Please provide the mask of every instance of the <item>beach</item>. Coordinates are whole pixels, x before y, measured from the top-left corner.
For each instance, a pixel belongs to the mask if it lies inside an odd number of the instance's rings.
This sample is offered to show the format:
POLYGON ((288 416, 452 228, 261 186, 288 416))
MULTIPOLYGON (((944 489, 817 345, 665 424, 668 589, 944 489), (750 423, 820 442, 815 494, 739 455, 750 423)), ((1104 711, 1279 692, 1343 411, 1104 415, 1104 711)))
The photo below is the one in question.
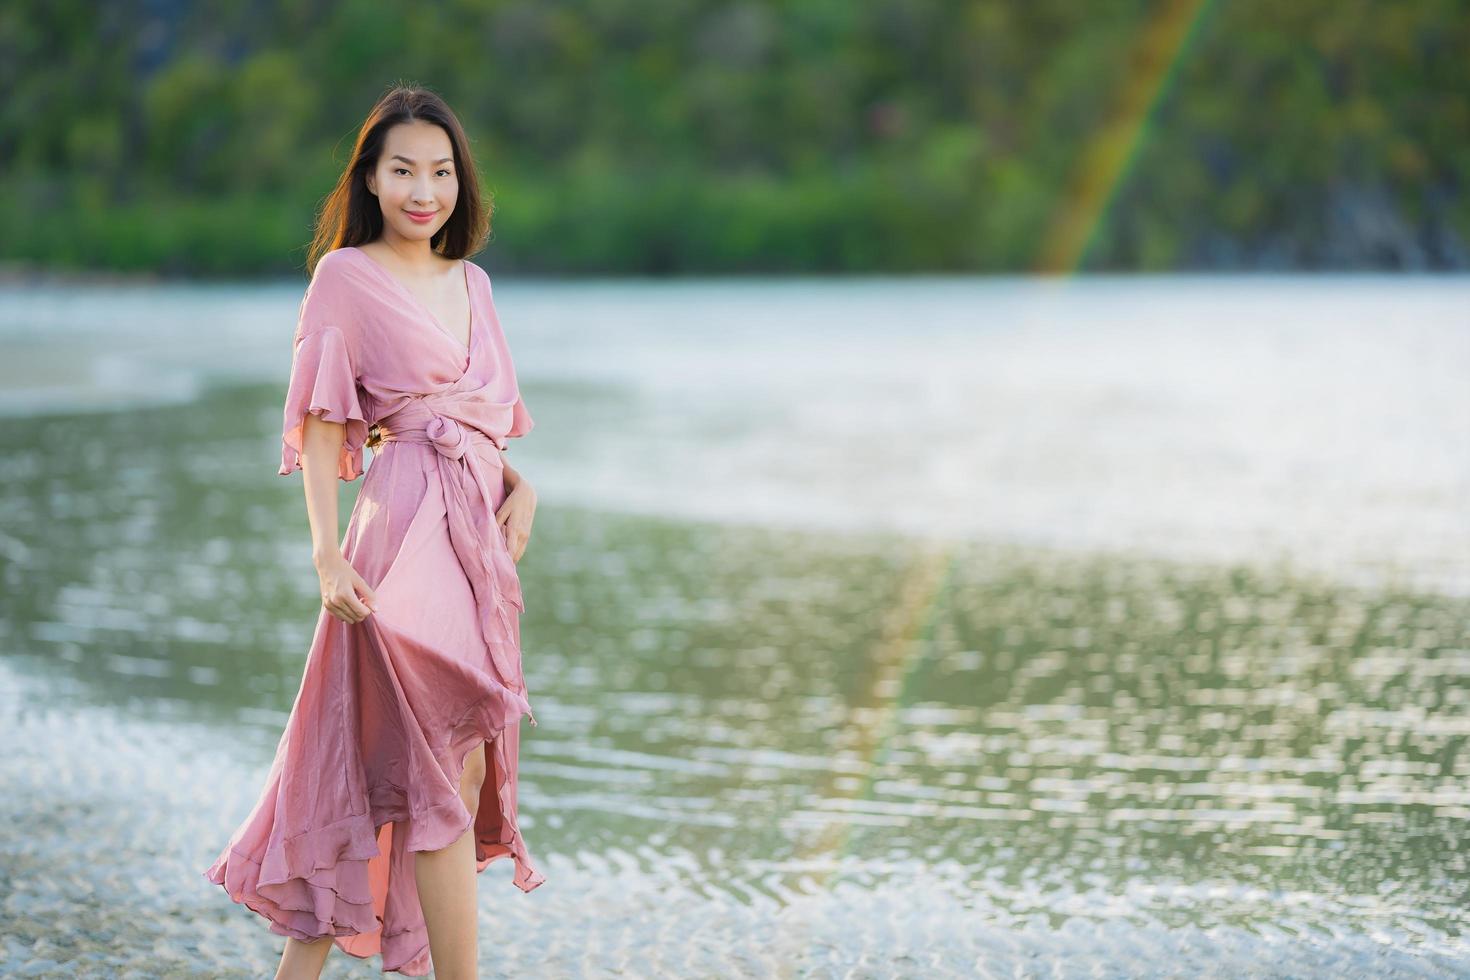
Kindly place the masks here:
MULTIPOLYGON (((1470 404, 1464 279, 1221 279, 1157 283, 943 278, 654 283, 497 283, 496 299, 537 428, 508 455, 538 488, 537 522, 523 562, 525 669, 540 726, 522 732, 521 826, 549 881, 521 895, 499 862, 480 878, 482 976, 1451 976, 1465 971, 1470 692, 1470 404)), ((274 968, 282 941, 199 876, 255 799, 292 701, 319 604, 299 481, 274 470, 295 287, 253 286, 3 287, 7 442, 0 537, 5 586, 0 675, 4 835, 0 835, 0 974, 23 976, 260 976, 274 968)), ((334 952, 324 976, 372 976, 378 967, 334 952)), ((343 524, 357 485, 341 486, 343 524)))

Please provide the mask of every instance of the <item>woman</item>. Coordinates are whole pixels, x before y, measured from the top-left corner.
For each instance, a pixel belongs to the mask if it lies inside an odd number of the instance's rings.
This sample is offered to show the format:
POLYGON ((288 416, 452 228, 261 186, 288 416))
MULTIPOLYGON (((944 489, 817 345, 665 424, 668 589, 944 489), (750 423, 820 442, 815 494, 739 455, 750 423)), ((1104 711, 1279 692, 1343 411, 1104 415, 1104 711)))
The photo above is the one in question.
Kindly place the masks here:
POLYGON ((206 876, 288 938, 277 977, 317 977, 333 944, 358 957, 382 954, 382 969, 422 977, 432 964, 440 980, 476 976, 476 875, 498 857, 514 859, 514 884, 526 892, 542 883, 516 822, 520 715, 532 713, 521 668, 519 613, 523 607, 516 565, 525 550, 536 505, 535 490, 501 456, 508 440, 531 430, 485 272, 467 259, 490 228, 463 130, 443 100, 425 90, 396 88, 381 100, 362 127, 350 163, 322 210, 311 253, 314 274, 301 307, 285 410, 280 474, 302 471, 323 607, 295 702, 262 795, 206 876), (337 481, 361 476, 364 444, 375 452, 340 547, 337 541, 337 481))

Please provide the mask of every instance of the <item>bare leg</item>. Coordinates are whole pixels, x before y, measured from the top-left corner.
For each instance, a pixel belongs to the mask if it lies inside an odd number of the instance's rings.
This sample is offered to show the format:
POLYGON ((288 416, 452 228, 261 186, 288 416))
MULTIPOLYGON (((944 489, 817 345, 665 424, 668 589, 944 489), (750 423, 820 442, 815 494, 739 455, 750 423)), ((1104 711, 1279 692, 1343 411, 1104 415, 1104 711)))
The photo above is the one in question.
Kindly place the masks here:
POLYGON ((438 851, 419 851, 414 856, 414 875, 429 936, 432 965, 437 980, 474 980, 478 977, 476 868, 474 858, 473 820, 486 772, 483 743, 468 754, 459 789, 461 797, 472 816, 470 828, 454 843, 438 851))
POLYGON ((281 961, 276 976, 276 980, 317 980, 326 960, 334 945, 331 936, 325 936, 312 943, 306 943, 291 937, 287 938, 281 961))

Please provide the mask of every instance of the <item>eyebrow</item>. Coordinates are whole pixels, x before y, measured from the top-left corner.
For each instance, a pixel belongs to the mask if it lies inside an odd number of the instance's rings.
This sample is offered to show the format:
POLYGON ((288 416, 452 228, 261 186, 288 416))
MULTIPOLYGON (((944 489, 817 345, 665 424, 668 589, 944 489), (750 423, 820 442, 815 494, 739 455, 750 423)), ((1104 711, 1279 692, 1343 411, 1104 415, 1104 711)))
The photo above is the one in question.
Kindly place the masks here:
MULTIPOLYGON (((394 154, 390 159, 400 160, 406 163, 413 164, 417 162, 398 154, 394 154)), ((452 162, 453 157, 446 157, 432 162, 436 164, 441 163, 452 162)))

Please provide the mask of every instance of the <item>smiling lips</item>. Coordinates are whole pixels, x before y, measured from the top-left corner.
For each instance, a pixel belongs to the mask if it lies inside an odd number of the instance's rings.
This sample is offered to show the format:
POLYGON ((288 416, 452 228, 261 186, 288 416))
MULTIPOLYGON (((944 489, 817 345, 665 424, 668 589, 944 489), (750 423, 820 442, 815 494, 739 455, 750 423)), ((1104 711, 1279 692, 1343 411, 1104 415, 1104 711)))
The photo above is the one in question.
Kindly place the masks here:
POLYGON ((405 211, 411 219, 419 223, 426 223, 433 220, 437 215, 438 212, 425 212, 405 211))

